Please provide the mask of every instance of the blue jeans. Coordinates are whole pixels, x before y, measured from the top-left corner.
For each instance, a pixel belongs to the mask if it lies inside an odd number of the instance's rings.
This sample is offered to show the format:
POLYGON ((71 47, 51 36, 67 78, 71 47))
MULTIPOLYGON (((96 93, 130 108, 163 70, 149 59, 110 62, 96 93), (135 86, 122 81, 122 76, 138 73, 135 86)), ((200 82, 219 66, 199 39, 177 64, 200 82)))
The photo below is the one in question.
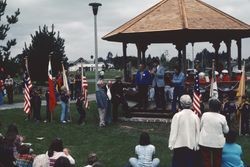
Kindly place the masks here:
POLYGON ((108 104, 105 116, 105 123, 110 124, 112 122, 112 118, 111 107, 111 102, 112 101, 108 100, 108 104))
POLYGON ((68 103, 66 103, 62 101, 61 102, 61 106, 62 108, 60 121, 62 122, 63 121, 67 121, 68 119, 68 103))

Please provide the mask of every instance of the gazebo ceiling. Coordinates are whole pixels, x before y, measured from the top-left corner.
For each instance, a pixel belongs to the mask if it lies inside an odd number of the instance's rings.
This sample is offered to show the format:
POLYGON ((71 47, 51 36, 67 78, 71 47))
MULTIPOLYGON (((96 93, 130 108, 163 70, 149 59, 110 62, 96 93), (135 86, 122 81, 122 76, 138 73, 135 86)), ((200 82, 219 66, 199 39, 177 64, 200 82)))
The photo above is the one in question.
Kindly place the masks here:
POLYGON ((201 42, 219 40, 234 39, 250 37, 250 26, 247 24, 215 8, 199 0, 163 0, 147 10, 103 37, 104 40, 119 42, 136 43, 140 42, 151 43, 171 43, 187 41, 188 42, 201 42))

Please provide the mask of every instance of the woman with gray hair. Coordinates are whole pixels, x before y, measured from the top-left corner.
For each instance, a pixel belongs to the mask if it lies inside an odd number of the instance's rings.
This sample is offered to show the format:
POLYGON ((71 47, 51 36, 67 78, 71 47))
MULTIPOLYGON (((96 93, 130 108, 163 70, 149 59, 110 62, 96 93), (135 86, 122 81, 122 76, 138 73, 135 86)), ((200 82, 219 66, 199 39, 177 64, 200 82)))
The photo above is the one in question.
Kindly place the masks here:
POLYGON ((222 149, 225 143, 225 139, 224 134, 228 133, 229 129, 225 116, 223 116, 220 112, 222 108, 221 102, 217 99, 210 99, 209 102, 209 111, 203 114, 201 120, 201 130, 200 135, 199 144, 201 148, 203 167, 221 167, 222 151, 222 149))
POLYGON ((195 165, 195 158, 196 160, 195 151, 199 149, 198 148, 199 135, 200 127, 200 121, 197 115, 191 110, 192 104, 192 100, 190 96, 188 95, 184 95, 180 97, 180 102, 182 110, 175 114, 172 120, 170 133, 169 140, 169 146, 170 150, 173 150, 172 167, 194 167, 195 165))

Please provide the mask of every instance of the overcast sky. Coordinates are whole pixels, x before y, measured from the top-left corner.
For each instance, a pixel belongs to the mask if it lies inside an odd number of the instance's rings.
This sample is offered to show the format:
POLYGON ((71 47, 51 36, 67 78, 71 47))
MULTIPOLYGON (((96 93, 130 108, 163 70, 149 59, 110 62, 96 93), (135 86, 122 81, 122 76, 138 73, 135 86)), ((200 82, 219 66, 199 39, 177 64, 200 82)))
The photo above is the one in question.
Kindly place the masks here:
MULTIPOLYGON (((20 53, 21 53, 25 42, 29 45, 31 41, 30 34, 33 34, 37 30, 39 26, 47 25, 51 27, 53 23, 55 26, 55 30, 60 32, 61 37, 65 39, 65 51, 69 60, 75 60, 81 57, 89 60, 90 56, 94 54, 94 30, 92 9, 87 5, 93 1, 87 0, 7 0, 7 13, 10 14, 14 12, 17 8, 20 8, 21 13, 19 17, 19 22, 11 27, 8 38, 17 38, 17 45, 13 47, 11 56, 15 56, 20 53)), ((122 44, 102 40, 101 38, 108 33, 129 20, 160 1, 161 0, 95 0, 103 4, 98 13, 98 40, 99 56, 105 57, 110 50, 115 55, 122 55, 122 44)), ((207 3, 243 21, 248 24, 250 24, 250 0, 203 0, 207 3)), ((160 56, 164 51, 168 50, 169 57, 176 56, 177 52, 172 44, 165 44, 163 45, 150 45, 146 54, 150 54, 153 56, 160 56)), ((250 57, 250 39, 244 39, 242 44, 243 52, 243 58, 250 57)), ((196 44, 194 49, 195 53, 200 52, 203 48, 207 48, 211 51, 213 51, 210 43, 203 43, 201 44, 196 44)), ((137 52, 135 46, 131 44, 132 45, 128 45, 128 55, 136 55, 137 52)), ((190 44, 187 49, 187 56, 191 58, 192 53, 190 44)), ((232 57, 235 58, 237 51, 235 48, 235 41, 233 45, 232 57)), ((221 51, 226 50, 223 45, 220 50, 221 51)))

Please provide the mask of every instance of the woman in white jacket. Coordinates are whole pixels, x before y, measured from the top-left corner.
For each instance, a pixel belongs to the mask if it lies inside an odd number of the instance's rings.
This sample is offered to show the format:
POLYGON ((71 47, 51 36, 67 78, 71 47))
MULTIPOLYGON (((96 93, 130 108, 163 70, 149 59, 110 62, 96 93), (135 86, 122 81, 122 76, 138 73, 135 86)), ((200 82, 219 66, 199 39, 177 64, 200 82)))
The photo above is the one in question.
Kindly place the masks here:
POLYGON ((197 115, 190 109, 192 106, 192 100, 190 96, 188 95, 184 95, 180 97, 180 102, 182 109, 182 110, 174 115, 173 120, 172 118, 171 129, 169 139, 169 146, 170 150, 173 150, 172 167, 194 167, 195 165, 195 152, 198 148, 199 135, 200 127, 200 121, 197 115))
POLYGON ((209 112, 207 112, 202 115, 201 122, 201 129, 199 143, 201 151, 202 157, 203 167, 221 167, 222 149, 225 143, 225 138, 223 134, 228 133, 229 129, 225 116, 219 113, 221 109, 221 102, 217 99, 211 99, 209 102, 209 112))

